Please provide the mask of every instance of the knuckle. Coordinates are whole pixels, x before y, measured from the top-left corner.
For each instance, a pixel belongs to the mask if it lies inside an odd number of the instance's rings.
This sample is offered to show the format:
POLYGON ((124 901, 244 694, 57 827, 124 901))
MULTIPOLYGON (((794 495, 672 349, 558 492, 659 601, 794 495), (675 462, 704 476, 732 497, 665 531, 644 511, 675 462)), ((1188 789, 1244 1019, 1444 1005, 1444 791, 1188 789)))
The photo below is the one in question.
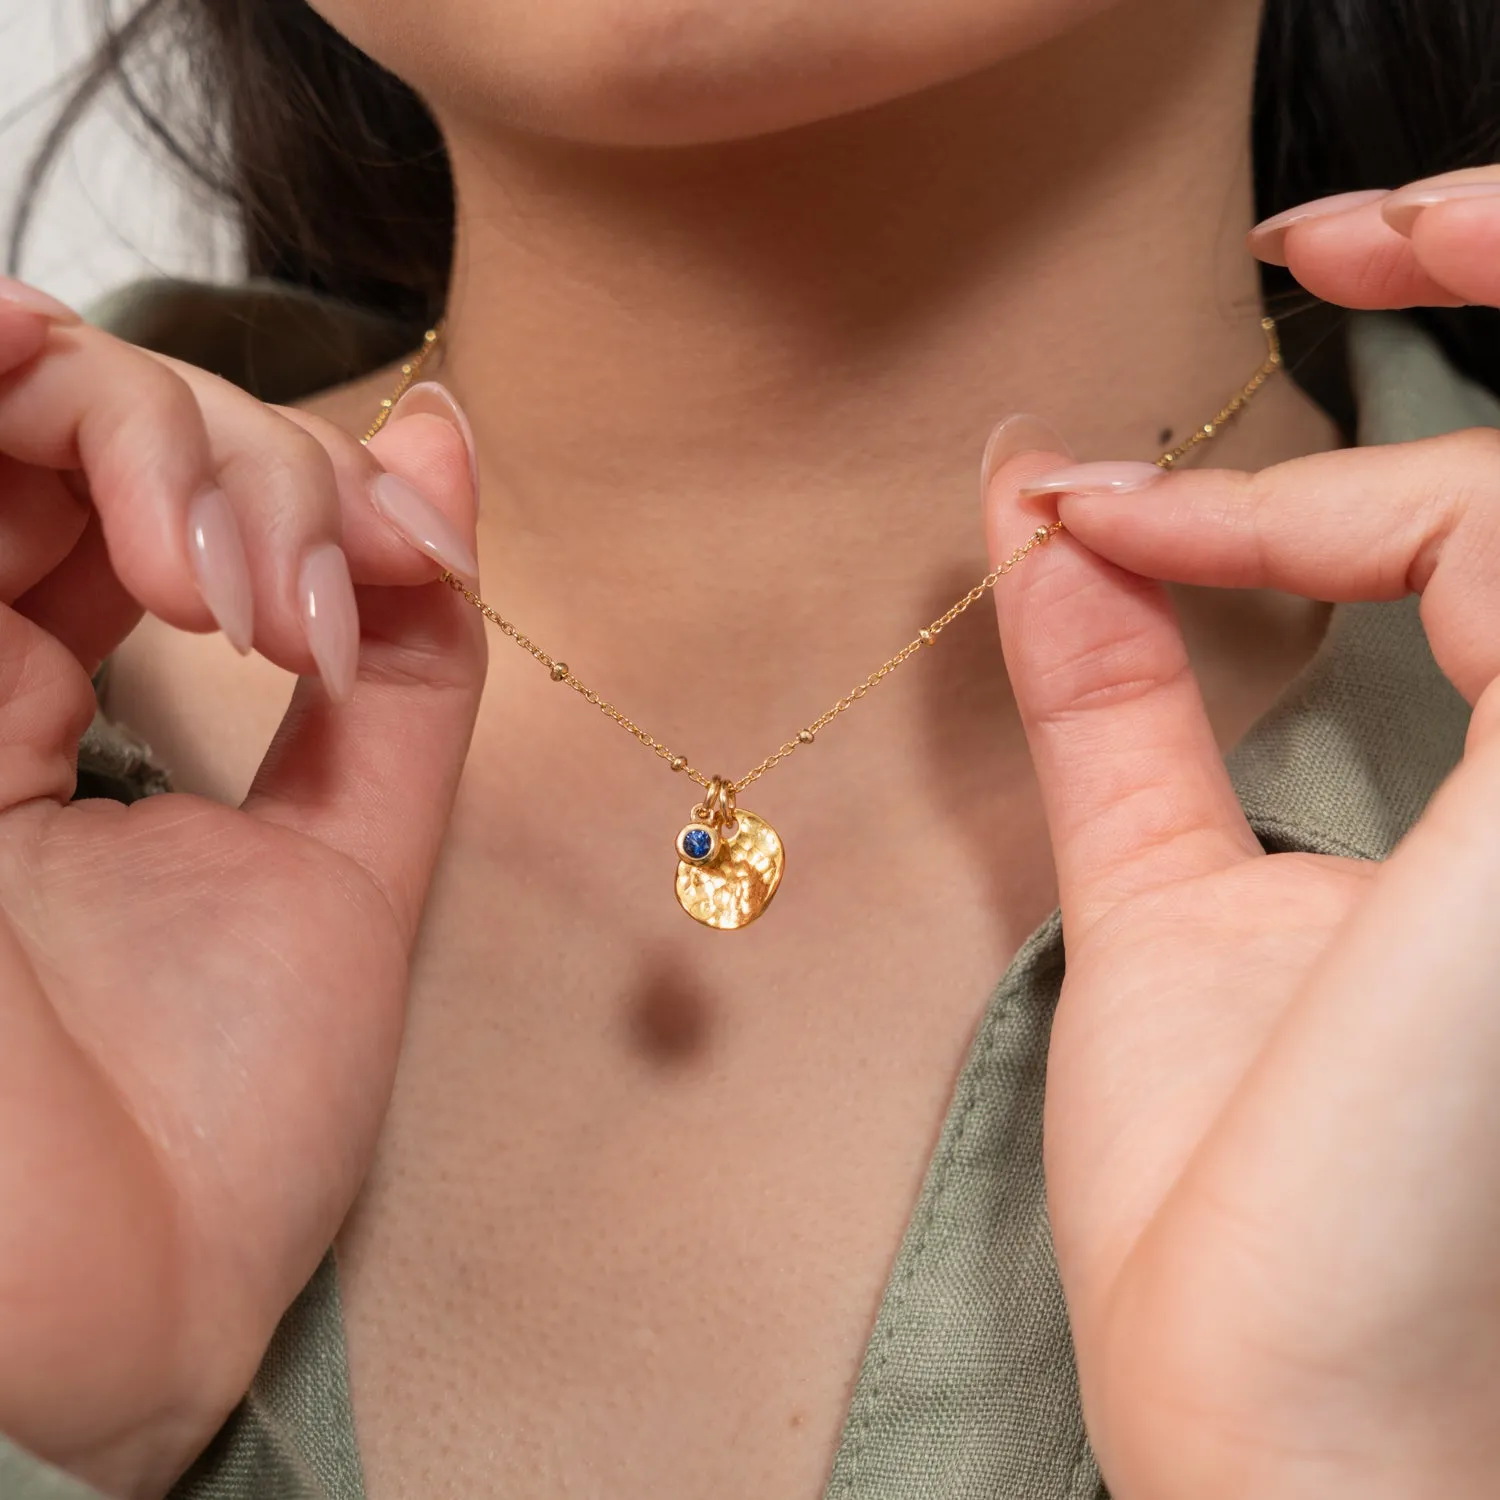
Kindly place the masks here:
POLYGON ((1273 468, 1228 477, 1223 517, 1226 523, 1241 532, 1257 536, 1263 532, 1267 521, 1275 518, 1284 503, 1282 477, 1273 468))
POLYGON ((199 421, 201 414, 196 398, 187 383, 174 371, 149 358, 141 357, 132 377, 135 384, 134 403, 157 421, 176 426, 199 421))
POLYGON ((457 654, 436 649, 431 642, 405 642, 397 646, 387 646, 361 665, 362 676, 370 683, 400 690, 421 689, 428 703, 435 708, 443 694, 455 694, 465 701, 473 695, 476 683, 482 676, 483 654, 470 650, 457 654))
POLYGON ((1492 485, 1500 473, 1500 429, 1479 426, 1458 431, 1438 440, 1442 446, 1445 458, 1462 474, 1471 474, 1492 485))
POLYGON ((1287 530, 1288 491, 1285 477, 1274 467, 1262 471, 1246 472, 1223 471, 1214 475, 1211 487, 1199 503, 1194 518, 1205 536, 1212 536, 1219 564, 1233 577, 1244 580, 1265 577, 1274 566, 1287 530))
POLYGON ((1500 485, 1500 430, 1475 426, 1435 440, 1436 461, 1426 472, 1429 476, 1414 495, 1414 517, 1420 533, 1409 570, 1410 587, 1419 593, 1427 588, 1450 542, 1460 533, 1466 538, 1471 558, 1494 553, 1500 541, 1500 508, 1495 504, 1500 485))
POLYGON ((1101 721, 1180 688, 1189 672, 1185 667, 1128 676, 1110 676, 1112 654, 1100 648, 1085 658, 1076 658, 1048 676, 1045 686, 1051 694, 1033 714, 1033 721, 1040 726, 1069 731, 1084 723, 1101 721))
POLYGON ((357 444, 355 440, 328 418, 292 407, 269 402, 265 409, 286 424, 291 431, 324 447, 334 444, 341 445, 357 444))
POLYGON ((191 390, 179 376, 147 359, 141 359, 130 372, 130 401, 111 409, 115 418, 105 432, 106 443, 127 440, 143 425, 178 434, 201 423, 201 413, 191 390))
POLYGON ((335 487, 335 475, 331 459, 322 444, 290 422, 278 417, 265 433, 266 440, 242 448, 224 465, 224 473, 227 480, 284 500, 319 506, 329 503, 335 487))
MULTIPOLYGON (((434 609, 424 590, 404 591, 387 602, 377 620, 365 622, 367 646, 361 661, 362 676, 395 687, 456 690, 463 696, 472 695, 485 676, 489 642, 482 623, 462 600, 443 596, 443 608, 434 609)), ((429 590, 444 587, 435 583, 429 590)))
POLYGON ((201 450, 203 429, 201 413, 192 391, 178 375, 132 350, 121 370, 122 380, 109 382, 114 393, 128 393, 128 400, 118 394, 96 401, 81 417, 78 428, 78 454, 96 502, 116 491, 132 492, 154 473, 163 437, 178 451, 186 447, 201 450))
POLYGON ((285 419, 277 418, 277 433, 273 451, 287 469, 316 482, 332 482, 332 465, 326 450, 317 439, 285 419))
POLYGON ((329 472, 337 479, 356 476, 377 467, 368 450, 358 439, 326 417, 288 407, 271 405, 269 409, 305 442, 312 443, 327 461, 329 472))
POLYGON ((1409 291, 1412 272, 1405 245, 1393 246, 1382 243, 1354 255, 1345 265, 1346 288, 1340 293, 1339 300, 1350 307, 1378 309, 1410 303, 1409 291))
POLYGON ((1142 700, 1177 690, 1192 675, 1190 666, 1171 638, 1159 634, 1151 617, 1124 624, 1113 611, 1097 628, 1055 643, 1054 658, 1044 666, 1033 667, 1027 686, 1028 712, 1035 723, 1068 730, 1086 722, 1113 722, 1116 714, 1134 710, 1142 700))

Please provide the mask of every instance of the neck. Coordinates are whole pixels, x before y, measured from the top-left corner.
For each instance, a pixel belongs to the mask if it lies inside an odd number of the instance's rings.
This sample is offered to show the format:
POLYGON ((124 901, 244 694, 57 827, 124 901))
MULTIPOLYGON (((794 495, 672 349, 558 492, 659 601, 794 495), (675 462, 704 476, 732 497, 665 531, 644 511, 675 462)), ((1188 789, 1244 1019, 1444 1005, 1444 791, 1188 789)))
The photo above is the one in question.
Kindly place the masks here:
MULTIPOLYGON (((1148 457, 1212 413, 1263 358, 1257 270, 1242 245, 1253 212, 1247 126, 1259 4, 1223 4, 1206 27, 1198 0, 1117 4, 1049 49, 890 105, 778 136, 698 148, 608 151, 517 137, 467 119, 445 119, 460 195, 459 249, 442 374, 471 412, 484 479, 481 555, 486 592, 540 639, 645 717, 701 662, 732 660, 744 693, 764 702, 773 743, 819 706, 786 667, 826 656, 831 698, 984 572, 976 490, 979 457, 994 421, 1018 409, 1039 413, 1068 435, 1080 457, 1148 457)), ((1326 432, 1288 382, 1276 382, 1219 449, 1216 462, 1262 463, 1317 445, 1326 432)), ((757 712, 735 713, 733 763, 764 735, 757 712)))

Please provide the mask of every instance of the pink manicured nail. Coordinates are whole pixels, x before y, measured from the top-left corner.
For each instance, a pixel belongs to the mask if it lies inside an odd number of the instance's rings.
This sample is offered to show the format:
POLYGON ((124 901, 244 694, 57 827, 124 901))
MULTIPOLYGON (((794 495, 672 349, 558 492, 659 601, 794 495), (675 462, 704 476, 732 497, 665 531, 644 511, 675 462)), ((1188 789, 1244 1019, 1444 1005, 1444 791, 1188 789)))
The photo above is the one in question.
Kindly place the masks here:
POLYGON ((1167 472, 1155 463, 1132 462, 1104 462, 1085 464, 1047 474, 1022 486, 1019 494, 1026 496, 1049 494, 1120 495, 1137 492, 1161 481, 1167 472))
POLYGON ((1353 211, 1379 202, 1389 196, 1387 190, 1379 189, 1335 195, 1294 207, 1264 221, 1253 228, 1248 235, 1249 248, 1257 258, 1269 264, 1286 266, 1284 246, 1288 232, 1299 225, 1353 211))
POLYGON ((1426 209, 1452 202, 1500 197, 1500 181, 1491 180, 1477 181, 1463 181, 1419 183, 1399 190, 1389 196, 1382 211, 1386 223, 1403 236, 1410 237, 1419 218, 1426 209))
POLYGON ((1023 452, 1053 453, 1072 458, 1073 450, 1055 429, 1039 417, 1022 413, 1005 418, 993 429, 985 448, 981 464, 981 497, 986 496, 994 476, 1004 465, 1023 452))
POLYGON ((307 639, 327 691, 335 702, 345 702, 352 696, 358 667, 360 628, 356 602, 347 561, 341 547, 327 543, 308 552, 300 570, 298 588, 307 639))
POLYGON ((188 514, 189 555, 202 598, 227 639, 241 655, 248 653, 253 642, 253 588, 243 542, 232 507, 222 489, 211 488, 201 491, 190 504, 188 514))
POLYGON ((479 566, 473 550, 454 525, 411 484, 393 473, 381 473, 371 483, 371 497, 377 509, 405 540, 434 559, 442 567, 468 581, 477 581, 479 566))
POLYGON ((39 314, 61 323, 76 323, 82 320, 75 311, 59 300, 25 283, 6 276, 0 276, 0 302, 28 312, 39 314))
POLYGON ((439 416, 453 424, 463 438, 467 451, 474 494, 477 504, 479 491, 479 477, 476 446, 471 426, 462 407, 445 385, 435 381, 423 381, 415 384, 400 398, 392 410, 389 421, 393 422, 407 415, 422 414, 439 416))

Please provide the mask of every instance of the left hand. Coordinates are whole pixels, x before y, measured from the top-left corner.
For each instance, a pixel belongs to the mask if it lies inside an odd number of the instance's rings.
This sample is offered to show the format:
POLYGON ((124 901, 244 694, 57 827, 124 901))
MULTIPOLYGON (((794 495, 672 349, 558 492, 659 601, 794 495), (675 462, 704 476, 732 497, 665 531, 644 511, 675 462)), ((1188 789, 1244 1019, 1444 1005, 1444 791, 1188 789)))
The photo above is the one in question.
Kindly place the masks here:
MULTIPOLYGON (((1484 430, 1396 448, 1316 455, 1252 475, 1183 470, 1132 496, 1064 495, 1058 510, 1067 529, 997 591, 1008 664, 1036 760, 1058 868, 1069 962, 1050 1054, 1046 1149, 1050 1215, 1073 1323, 1089 1430, 1115 1500, 1479 1500, 1500 1490, 1500 730, 1500 434, 1484 430), (1164 590, 1149 579, 1286 590, 1329 601, 1420 596, 1436 659, 1476 709, 1465 760, 1396 854, 1384 864, 1262 851, 1233 793, 1164 590)), ((1495 198, 1463 197, 1391 230, 1377 205, 1295 227, 1284 243, 1289 264, 1322 296, 1351 303, 1500 299, 1500 180, 1495 198)), ((991 543, 1001 557, 1050 513, 1018 492, 1066 460, 1030 452, 1004 466, 989 489, 991 543)))

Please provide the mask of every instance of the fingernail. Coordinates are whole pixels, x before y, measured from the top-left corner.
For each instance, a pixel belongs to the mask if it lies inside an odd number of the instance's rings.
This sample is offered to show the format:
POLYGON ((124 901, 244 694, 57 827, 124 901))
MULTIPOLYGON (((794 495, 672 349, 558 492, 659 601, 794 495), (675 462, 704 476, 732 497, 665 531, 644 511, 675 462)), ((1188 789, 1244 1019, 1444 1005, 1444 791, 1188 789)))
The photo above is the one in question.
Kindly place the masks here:
POLYGON ((357 607, 348 565, 341 547, 327 543, 310 551, 302 562, 298 585, 306 637, 325 686, 333 701, 345 702, 352 696, 358 664, 360 630, 357 607))
POLYGON ((474 495, 477 503, 479 491, 479 477, 476 446, 471 426, 462 407, 445 385, 435 381, 425 381, 414 384, 393 406, 389 423, 408 415, 421 414, 438 416, 448 421, 457 429, 464 441, 467 452, 474 495))
POLYGON ((81 321, 79 314, 59 300, 25 283, 6 276, 0 276, 0 302, 25 311, 41 315, 60 323, 77 323, 81 321))
POLYGON ((1287 264, 1284 247, 1288 232, 1299 225, 1349 212, 1376 203, 1389 196, 1386 189, 1374 189, 1336 195, 1312 201, 1289 209, 1256 225, 1249 233, 1248 244, 1252 254, 1265 263, 1283 266, 1287 264))
POLYGON ((223 491, 215 487, 202 490, 191 502, 188 513, 189 554, 200 594, 225 637, 241 655, 249 653, 253 640, 253 594, 252 583, 242 539, 232 507, 223 491))
POLYGON ((1418 220, 1426 209, 1451 202, 1500 197, 1500 181, 1448 181, 1434 180, 1405 187, 1390 195, 1382 211, 1386 223, 1403 236, 1410 237, 1418 220))
POLYGON ((1023 413, 1006 417, 993 429, 985 448, 981 464, 981 497, 987 496, 991 482, 998 470, 1019 454, 1025 452, 1057 453, 1072 459, 1074 451, 1055 429, 1039 417, 1023 413))
POLYGON ((1049 494, 1119 495, 1137 492, 1159 482, 1165 477, 1166 471, 1157 464, 1130 461, 1090 463, 1055 471, 1023 485, 1019 493, 1025 496, 1049 494))
POLYGON ((411 484, 393 473, 381 473, 371 483, 371 495, 375 507, 406 541, 431 557, 443 568, 469 581, 478 581, 479 564, 473 550, 454 525, 411 484))

